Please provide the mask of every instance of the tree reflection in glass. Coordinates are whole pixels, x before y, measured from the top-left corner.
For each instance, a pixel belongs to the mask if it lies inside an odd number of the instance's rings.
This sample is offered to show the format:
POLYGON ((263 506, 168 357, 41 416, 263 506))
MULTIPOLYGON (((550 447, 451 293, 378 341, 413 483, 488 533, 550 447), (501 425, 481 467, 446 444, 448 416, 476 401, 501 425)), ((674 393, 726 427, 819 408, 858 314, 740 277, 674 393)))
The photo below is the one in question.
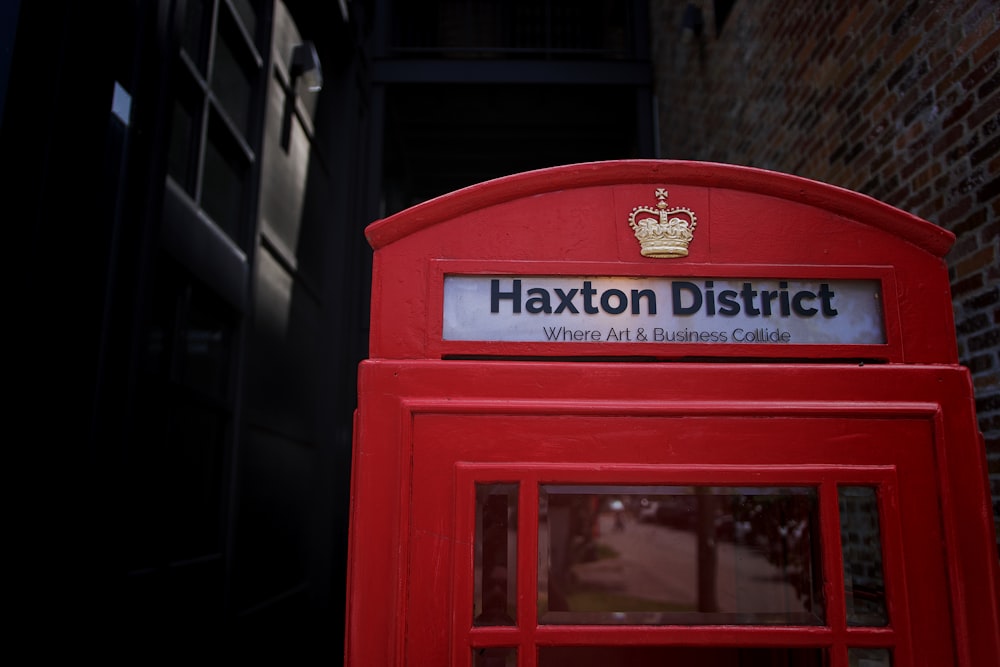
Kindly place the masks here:
POLYGON ((516 617, 517 484, 476 484, 476 521, 474 595, 474 623, 478 626, 513 625, 516 617))
POLYGON ((539 623, 648 624, 776 624, 820 625, 824 620, 818 544, 818 497, 815 487, 761 487, 541 485, 540 494, 539 565, 539 623))
POLYGON ((846 613, 849 626, 885 626, 889 623, 886 604, 877 492, 875 487, 857 486, 841 486, 838 493, 844 573, 846 613))

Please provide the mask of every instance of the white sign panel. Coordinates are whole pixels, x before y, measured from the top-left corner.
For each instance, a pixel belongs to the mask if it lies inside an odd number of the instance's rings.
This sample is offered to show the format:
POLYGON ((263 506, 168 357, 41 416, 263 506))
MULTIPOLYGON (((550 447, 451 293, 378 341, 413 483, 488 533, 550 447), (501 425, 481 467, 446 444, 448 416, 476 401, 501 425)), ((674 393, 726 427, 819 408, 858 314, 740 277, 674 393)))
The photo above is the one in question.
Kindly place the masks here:
POLYGON ((442 338, 449 341, 505 341, 516 342, 587 343, 822 344, 885 344, 880 280, 828 280, 615 277, 446 275, 444 281, 442 338))

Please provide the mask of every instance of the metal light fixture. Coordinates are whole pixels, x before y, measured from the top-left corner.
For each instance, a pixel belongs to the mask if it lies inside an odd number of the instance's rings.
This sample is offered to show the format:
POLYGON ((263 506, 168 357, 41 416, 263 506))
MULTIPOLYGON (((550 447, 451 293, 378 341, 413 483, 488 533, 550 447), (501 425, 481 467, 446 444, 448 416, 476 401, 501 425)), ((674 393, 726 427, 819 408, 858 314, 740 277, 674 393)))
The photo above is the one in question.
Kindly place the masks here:
POLYGON ((308 91, 315 92, 321 90, 323 83, 322 67, 313 42, 307 41, 295 46, 292 51, 289 69, 290 80, 290 86, 294 92, 297 83, 300 78, 308 91))

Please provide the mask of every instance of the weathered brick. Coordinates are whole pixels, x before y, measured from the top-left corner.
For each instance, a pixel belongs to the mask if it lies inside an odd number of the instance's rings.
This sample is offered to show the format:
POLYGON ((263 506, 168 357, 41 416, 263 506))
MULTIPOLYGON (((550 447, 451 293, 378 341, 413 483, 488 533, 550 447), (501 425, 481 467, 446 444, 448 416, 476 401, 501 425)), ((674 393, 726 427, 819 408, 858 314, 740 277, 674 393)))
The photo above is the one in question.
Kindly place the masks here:
MULTIPOLYGON (((905 92, 917 85, 927 74, 930 70, 930 66, 926 58, 921 58, 917 60, 915 67, 898 83, 897 92, 905 92)), ((923 85, 918 87, 924 89, 923 85)))
MULTIPOLYGON (((990 136, 997 132, 1000 127, 1000 113, 993 114, 991 113, 989 118, 981 125, 985 136, 990 136)), ((1000 99, 999 95, 997 99, 1000 99)))
POLYGON ((953 186, 952 193, 955 197, 975 192, 979 192, 982 187, 986 184, 986 176, 981 169, 970 172, 953 186))
POLYGON ((981 203, 992 200, 1000 196, 1000 176, 997 177, 982 185, 977 192, 977 201, 981 203))
POLYGON ((982 225, 986 218, 986 213, 982 208, 978 209, 970 210, 963 221, 953 226, 953 232, 961 236, 970 238, 976 246, 980 245, 980 241, 977 237, 975 231, 982 225))
POLYGON ((954 146, 945 153, 946 164, 950 166, 962 159, 973 149, 978 145, 978 137, 974 136, 968 138, 962 143, 954 146))
POLYGON ((958 238, 950 253, 954 264, 959 268, 962 260, 967 258, 976 252, 980 247, 978 241, 974 236, 967 235, 958 238))
POLYGON ((956 325, 957 332, 961 334, 966 334, 975 333, 989 327, 991 323, 989 317, 984 313, 978 313, 964 320, 956 325))
POLYGON ((976 106, 976 100, 971 96, 967 96, 959 103, 951 107, 942 121, 943 127, 948 127, 961 120, 976 106))
POLYGON ((996 410, 1000 410, 1000 394, 993 394, 976 400, 976 406, 977 412, 982 413, 991 412, 996 410))
POLYGON ((986 247, 959 261, 955 265, 957 278, 963 278, 974 272, 982 270, 996 260, 994 248, 990 247, 986 247))
POLYGON ((996 155, 1000 154, 1000 136, 996 136, 975 150, 970 155, 970 163, 974 166, 996 155))
POLYGON ((971 197, 964 197, 955 201, 947 208, 940 211, 938 215, 938 219, 942 225, 950 229, 956 224, 964 220, 972 203, 971 197))
POLYGON ((967 36, 956 45, 956 51, 963 54, 972 51, 986 38, 992 33, 992 21, 984 19, 982 11, 978 8, 976 8, 966 16, 963 22, 965 27, 968 32, 967 36))
POLYGON ((1000 123, 1000 90, 992 95, 988 100, 983 100, 980 106, 972 111, 969 115, 967 122, 970 129, 974 129, 981 125, 991 124, 992 131, 996 131, 997 126, 992 123, 1000 123))
MULTIPOLYGON (((996 0, 906 0, 900 3, 875 3, 847 0, 813 3, 780 0, 776 3, 736 3, 723 37, 710 40, 700 64, 686 52, 679 54, 666 29, 658 39, 665 66, 658 62, 656 79, 663 111, 661 155, 771 167, 857 190, 864 190, 955 232, 958 238, 946 261, 956 307, 956 345, 971 367, 977 399, 1000 394, 1000 343, 982 339, 991 329, 1000 330, 1000 307, 995 292, 1000 280, 998 230, 1000 223, 1000 12, 996 0), (676 91, 684 91, 686 104, 676 104, 676 91)), ((663 17, 656 26, 676 25, 684 4, 679 0, 653 0, 650 5, 663 17)), ((1000 495, 1000 438, 994 438, 996 484, 1000 495)), ((995 406, 983 418, 989 419, 994 432, 1000 431, 1000 416, 995 406)))
POLYGON ((928 90, 933 90, 941 79, 949 73, 953 71, 955 64, 955 57, 949 50, 941 48, 932 52, 928 58, 929 69, 920 84, 928 90))
POLYGON ((1000 287, 994 287, 984 293, 971 298, 963 302, 962 305, 966 310, 974 310, 988 307, 992 305, 1000 303, 1000 287))
MULTIPOLYGON (((995 219, 979 228, 980 242, 984 244, 993 242, 998 238, 1000 238, 1000 220, 995 219)), ((982 218, 985 218, 985 211, 981 211, 982 218)))
MULTIPOLYGON (((936 177, 940 176, 943 170, 940 164, 934 162, 922 165, 922 170, 915 174, 912 179, 912 184, 915 189, 922 189, 933 181, 936 177)), ((904 174, 906 168, 904 166, 904 174)))
POLYGON ((971 68, 971 65, 968 59, 957 60, 952 70, 946 73, 944 77, 939 81, 935 88, 935 92, 939 95, 942 95, 967 76, 971 68))
POLYGON ((860 113, 856 113, 847 119, 848 127, 853 128, 848 138, 851 143, 862 143, 866 144, 871 141, 868 137, 872 128, 872 124, 870 120, 863 117, 860 113))
POLYGON ((945 154, 948 149, 956 142, 963 138, 964 132, 961 126, 955 125, 942 134, 933 144, 933 149, 936 154, 945 154))
POLYGON ((952 284, 951 289, 954 297, 959 297, 970 292, 977 291, 983 287, 983 279, 982 274, 972 274, 974 275, 952 284))
POLYGON ((1000 54, 994 52, 982 62, 977 64, 962 82, 963 88, 967 91, 972 91, 982 82, 986 80, 995 70, 1000 59, 1000 54))
POLYGON ((991 53, 1000 51, 1000 30, 996 30, 995 21, 992 27, 987 23, 984 22, 984 26, 987 32, 987 36, 972 52, 972 60, 977 61, 985 59, 991 53))
POLYGON ((846 163, 850 163, 863 150, 864 146, 863 142, 858 142, 847 151, 844 155, 843 161, 846 163))
POLYGON ((996 72, 977 90, 976 95, 981 100, 988 97, 990 95, 1000 87, 1000 72, 996 72))
POLYGON ((879 118, 889 113, 898 102, 898 96, 893 93, 886 92, 884 88, 869 88, 870 92, 869 98, 860 108, 861 113, 870 118, 879 118))
POLYGON ((893 21, 890 28, 890 34, 894 36, 898 34, 912 17, 920 4, 915 0, 913 0, 899 13, 893 21))
POLYGON ((983 354, 972 357, 966 365, 972 373, 976 374, 990 369, 994 366, 993 356, 989 354, 983 354))
POLYGON ((909 111, 908 110, 904 116, 903 121, 904 126, 908 125, 920 115, 933 106, 933 93, 927 92, 909 111))
POLYGON ((1000 386, 1000 374, 989 372, 975 374, 973 380, 973 386, 975 391, 978 395, 982 396, 992 391, 998 386, 1000 386))

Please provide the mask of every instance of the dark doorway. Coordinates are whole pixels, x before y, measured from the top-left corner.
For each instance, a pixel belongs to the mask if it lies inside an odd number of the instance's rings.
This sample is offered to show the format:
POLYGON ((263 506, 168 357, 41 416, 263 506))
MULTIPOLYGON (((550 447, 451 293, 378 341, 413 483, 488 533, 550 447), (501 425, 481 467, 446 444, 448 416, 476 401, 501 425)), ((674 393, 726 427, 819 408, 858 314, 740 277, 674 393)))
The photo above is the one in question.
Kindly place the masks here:
POLYGON ((399 84, 387 87, 384 177, 387 214, 441 194, 495 177, 562 164, 639 157, 637 93, 633 87, 580 85, 399 84))

